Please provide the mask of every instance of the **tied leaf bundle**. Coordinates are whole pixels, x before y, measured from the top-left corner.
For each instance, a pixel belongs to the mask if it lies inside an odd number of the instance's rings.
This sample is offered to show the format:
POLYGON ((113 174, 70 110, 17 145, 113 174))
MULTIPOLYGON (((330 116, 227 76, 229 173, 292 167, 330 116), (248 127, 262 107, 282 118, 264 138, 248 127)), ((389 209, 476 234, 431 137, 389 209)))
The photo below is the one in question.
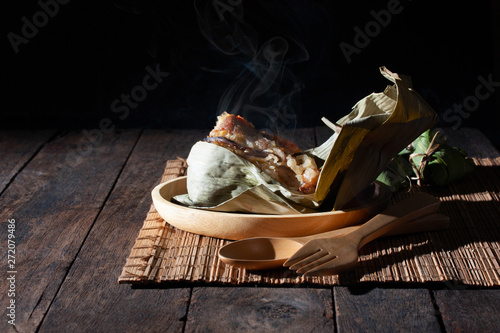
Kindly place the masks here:
POLYGON ((330 138, 320 146, 304 152, 314 158, 321 171, 314 193, 310 194, 300 193, 284 186, 264 173, 251 163, 227 149, 205 142, 199 142, 194 145, 187 160, 188 164, 187 194, 175 197, 176 201, 188 206, 220 211, 236 211, 269 214, 309 213, 318 210, 341 210, 374 181, 400 151, 437 122, 437 115, 427 103, 411 88, 411 80, 407 77, 393 73, 384 67, 380 67, 381 74, 393 83, 381 93, 374 93, 359 101, 348 115, 333 123, 326 119, 322 119, 334 132, 330 138))
POLYGON ((411 78, 393 73, 385 67, 380 67, 382 75, 395 84, 387 87, 384 92, 371 94, 360 101, 354 106, 352 112, 337 122, 342 127, 331 149, 322 172, 316 193, 318 198, 323 200, 328 196, 335 196, 334 209, 341 209, 381 173, 395 156, 423 132, 433 126, 437 121, 437 115, 421 96, 412 89, 411 78))
POLYGON ((467 157, 467 153, 462 149, 458 147, 453 147, 446 143, 446 139, 442 133, 436 129, 426 131, 421 135, 407 148, 401 151, 391 162, 387 170, 383 171, 377 179, 377 180, 390 186, 393 191, 397 191, 403 186, 407 186, 411 184, 410 180, 415 180, 418 185, 427 184, 431 185, 444 186, 463 177, 473 171, 475 167, 473 160, 467 157))

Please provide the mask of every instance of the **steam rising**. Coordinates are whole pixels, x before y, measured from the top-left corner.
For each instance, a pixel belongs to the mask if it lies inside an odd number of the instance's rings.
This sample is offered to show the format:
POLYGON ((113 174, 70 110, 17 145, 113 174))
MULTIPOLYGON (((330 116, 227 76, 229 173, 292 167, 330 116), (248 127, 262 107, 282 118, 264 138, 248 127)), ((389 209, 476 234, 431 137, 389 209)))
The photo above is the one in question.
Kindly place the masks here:
POLYGON ((259 46, 257 31, 244 21, 243 8, 240 1, 231 1, 227 2, 195 0, 195 7, 201 32, 208 41, 220 52, 224 55, 243 59, 244 68, 224 93, 219 102, 217 113, 220 114, 225 111, 245 117, 267 132, 276 133, 285 128, 296 128, 296 117, 295 108, 299 103, 299 93, 303 86, 301 81, 286 68, 288 64, 307 60, 309 56, 303 45, 289 36, 275 36, 266 41, 259 46), (293 53, 289 44, 293 43, 293 53))

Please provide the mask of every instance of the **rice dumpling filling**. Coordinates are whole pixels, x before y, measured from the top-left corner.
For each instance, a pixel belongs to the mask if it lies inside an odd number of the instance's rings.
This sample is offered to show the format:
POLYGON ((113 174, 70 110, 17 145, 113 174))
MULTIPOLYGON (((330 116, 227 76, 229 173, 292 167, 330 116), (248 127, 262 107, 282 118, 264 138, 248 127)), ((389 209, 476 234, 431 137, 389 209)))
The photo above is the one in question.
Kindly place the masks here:
POLYGON ((311 194, 315 192, 316 186, 320 173, 314 159, 302 152, 293 142, 275 135, 270 135, 255 129, 254 125, 240 116, 229 114, 225 112, 219 116, 216 125, 205 141, 221 146, 244 158, 272 177, 284 186, 290 189, 297 190, 305 194, 311 194))

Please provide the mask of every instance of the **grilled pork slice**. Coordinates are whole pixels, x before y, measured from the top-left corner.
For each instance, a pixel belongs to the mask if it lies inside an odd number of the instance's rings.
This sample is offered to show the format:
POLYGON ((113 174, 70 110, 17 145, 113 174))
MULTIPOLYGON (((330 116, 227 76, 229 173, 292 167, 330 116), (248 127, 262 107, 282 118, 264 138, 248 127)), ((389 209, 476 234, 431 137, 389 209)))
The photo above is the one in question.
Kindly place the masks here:
POLYGON ((292 190, 297 190, 305 194, 311 194, 315 192, 316 186, 320 174, 314 159, 302 152, 293 142, 275 135, 270 135, 255 129, 254 125, 240 116, 229 114, 225 112, 219 116, 216 125, 205 141, 221 146, 228 149, 252 163, 276 180, 285 187, 292 190))

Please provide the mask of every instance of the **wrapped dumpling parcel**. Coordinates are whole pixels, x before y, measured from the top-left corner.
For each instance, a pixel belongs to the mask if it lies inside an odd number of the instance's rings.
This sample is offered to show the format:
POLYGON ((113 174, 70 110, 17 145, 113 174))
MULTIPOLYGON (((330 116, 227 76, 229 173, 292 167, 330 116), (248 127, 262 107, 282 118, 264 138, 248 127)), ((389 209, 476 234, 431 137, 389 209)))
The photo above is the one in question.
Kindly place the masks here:
POLYGON ((332 136, 320 146, 303 152, 292 141, 257 131, 251 123, 241 117, 225 113, 220 116, 215 127, 205 140, 196 143, 192 148, 187 160, 187 194, 176 196, 174 200, 187 206, 218 211, 243 212, 266 214, 291 214, 343 209, 355 196, 366 188, 387 166, 392 158, 422 133, 437 123, 437 115, 421 96, 412 89, 409 77, 390 72, 386 67, 380 67, 381 74, 393 83, 381 93, 373 93, 356 103, 351 112, 334 123, 324 118, 324 122, 332 129, 332 136), (326 207, 326 202, 335 204, 326 207))

